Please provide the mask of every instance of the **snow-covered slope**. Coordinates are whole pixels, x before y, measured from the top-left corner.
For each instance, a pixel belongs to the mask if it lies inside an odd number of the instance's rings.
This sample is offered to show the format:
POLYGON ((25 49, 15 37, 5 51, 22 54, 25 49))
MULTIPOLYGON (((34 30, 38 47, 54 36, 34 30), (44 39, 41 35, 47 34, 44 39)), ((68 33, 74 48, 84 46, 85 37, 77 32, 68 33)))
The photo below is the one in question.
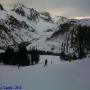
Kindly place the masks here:
POLYGON ((4 23, 3 22, 4 28, 5 26, 8 30, 9 28, 10 33, 9 31, 9 35, 7 34, 8 32, 4 32, 4 29, 3 31, 4 35, 3 34, 1 35, 1 39, 3 36, 5 36, 6 37, 0 40, 1 41, 1 45, 0 45, 2 48, 5 44, 7 46, 10 45, 14 45, 23 41, 28 41, 32 42, 32 45, 33 43, 35 47, 36 45, 42 49, 44 48, 44 50, 51 50, 53 43, 54 42, 48 42, 46 45, 46 42, 47 38, 51 36, 52 34, 53 33, 54 33, 58 25, 56 23, 53 19, 48 12, 39 12, 35 10, 32 8, 28 8, 22 4, 16 4, 12 10, 8 12, 9 11, 1 11, 0 17, 1 23, 1 25, 3 21, 4 23), (52 44, 50 45, 52 46, 48 47, 49 46, 48 43, 52 44), (12 21, 15 20, 15 22, 12 21), (48 48, 46 49, 46 46, 48 48))
POLYGON ((24 41, 29 41, 33 39, 36 34, 37 33, 33 33, 34 29, 30 26, 27 25, 24 21, 20 21, 16 18, 8 13, 8 12, 4 10, 0 10, 0 47, 5 47, 9 45, 14 45, 24 41))
POLYGON ((22 4, 15 4, 10 11, 7 11, 2 8, 2 6, 1 5, 0 16, 0 47, 11 45, 14 45, 24 41, 27 41, 33 43, 31 44, 26 48, 30 49, 30 47, 37 47, 39 49, 47 51, 60 52, 61 47, 61 43, 64 42, 67 37, 67 33, 72 27, 73 26, 69 26, 69 28, 65 28, 67 27, 65 26, 64 25, 61 31, 61 25, 68 23, 69 24, 80 25, 78 24, 90 26, 90 19, 79 19, 81 20, 73 19, 69 19, 63 16, 53 16, 51 15, 47 12, 39 12, 36 10, 32 8, 28 8, 22 4), (62 31, 65 34, 61 34, 62 31))
POLYGON ((20 17, 21 21, 23 18, 27 24, 32 26, 38 33, 43 32, 45 30, 51 29, 56 27, 57 26, 52 20, 51 15, 50 17, 49 12, 47 15, 47 12, 41 13, 32 8, 28 8, 22 4, 16 4, 12 10, 11 11, 12 14, 19 19, 20 17))
POLYGON ((17 66, 13 67, 15 66, 8 66, 0 65, 0 87, 7 86, 12 86, 10 87, 15 88, 15 86, 17 86, 23 90, 90 90, 90 62, 89 58, 77 61, 74 61, 70 63, 68 62, 62 62, 57 58, 59 57, 45 56, 41 56, 41 60, 38 65, 25 67, 20 67, 20 69, 19 70, 17 66), (44 67, 44 63, 43 61, 47 58, 48 61, 47 67, 44 67), (53 61, 52 64, 48 62, 53 61))
POLYGON ((90 19, 89 18, 87 19, 69 19, 67 20, 63 23, 59 24, 59 25, 56 29, 54 33, 53 33, 49 39, 49 40, 56 41, 58 42, 63 41, 67 38, 67 34, 71 35, 70 34, 70 31, 74 29, 78 30, 77 29, 77 26, 80 25, 81 27, 85 26, 90 27, 90 19))
POLYGON ((90 18, 86 18, 84 19, 69 19, 64 23, 71 23, 77 25, 81 25, 83 26, 87 25, 85 26, 90 26, 90 18))
POLYGON ((64 23, 69 20, 69 19, 63 16, 53 16, 53 21, 57 22, 55 23, 59 25, 64 23))
POLYGON ((37 12, 37 11, 32 8, 28 8, 21 4, 16 4, 12 10, 11 11, 7 11, 3 9, 2 10, 3 6, 2 7, 0 11, 0 47, 5 47, 9 45, 15 45, 21 42, 27 41, 30 42, 35 39, 41 38, 41 36, 44 36, 48 34, 48 36, 50 36, 54 29, 55 28, 58 26, 53 22, 51 17, 50 17, 49 13, 44 12, 42 13, 37 12))
MULTIPOLYGON (((67 23, 73 24, 72 23, 75 25, 80 25, 78 24, 85 25, 89 25, 90 20, 88 19, 76 20, 78 19, 69 19, 65 17, 61 16, 53 16, 55 17, 49 16, 51 15, 47 12, 39 12, 35 10, 32 8, 28 8, 21 4, 17 4, 17 6, 16 4, 13 10, 12 8, 11 14, 21 20, 24 20, 28 25, 33 27, 37 32, 38 33, 38 37, 36 37, 32 40, 32 44, 31 44, 26 48, 30 49, 32 47, 37 47, 38 49, 47 51, 60 52, 61 50, 61 46, 62 42, 64 42, 67 37, 67 31, 73 27, 71 26, 67 29, 65 29, 65 34, 60 35, 62 34, 61 33, 57 31, 60 31, 61 26, 59 25, 67 23), (56 36, 54 33, 56 33, 57 32, 56 36), (24 15, 22 15, 23 13, 24 11, 24 15), (29 15, 29 19, 28 17, 29 15)), ((64 31, 63 29, 62 31, 64 31)))
POLYGON ((83 30, 83 28, 87 30, 85 32, 89 34, 90 34, 88 31, 90 27, 90 19, 79 19, 81 20, 73 19, 68 19, 67 21, 61 24, 57 27, 55 31, 51 36, 52 37, 50 37, 46 40, 50 42, 54 42, 58 43, 57 49, 58 48, 56 51, 56 53, 58 49, 60 53, 63 42, 64 43, 66 47, 67 43, 68 40, 68 43, 69 53, 73 52, 71 53, 75 52, 73 50, 73 48, 71 48, 72 32, 73 30, 74 34, 77 33, 77 32, 80 26, 83 30), (84 28, 85 27, 87 28, 84 28))

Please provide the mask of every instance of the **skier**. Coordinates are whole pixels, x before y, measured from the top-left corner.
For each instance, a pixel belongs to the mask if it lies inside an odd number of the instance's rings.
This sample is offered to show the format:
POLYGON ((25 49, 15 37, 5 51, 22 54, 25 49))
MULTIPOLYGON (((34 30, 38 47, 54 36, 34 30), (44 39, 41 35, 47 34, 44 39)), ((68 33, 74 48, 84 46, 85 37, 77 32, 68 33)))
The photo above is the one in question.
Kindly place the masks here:
POLYGON ((46 58, 45 62, 44 67, 48 65, 47 64, 48 62, 46 58))

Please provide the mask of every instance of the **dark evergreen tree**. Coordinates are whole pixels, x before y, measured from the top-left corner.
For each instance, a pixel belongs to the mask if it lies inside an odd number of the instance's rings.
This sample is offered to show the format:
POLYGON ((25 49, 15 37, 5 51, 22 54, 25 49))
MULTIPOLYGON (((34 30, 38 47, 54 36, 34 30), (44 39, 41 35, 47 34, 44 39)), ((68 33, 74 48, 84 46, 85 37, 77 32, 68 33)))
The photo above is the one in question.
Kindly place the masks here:
POLYGON ((36 65, 37 64, 38 64, 40 56, 39 58, 39 53, 36 49, 35 56, 35 61, 34 59, 36 65))
POLYGON ((31 51, 31 64, 33 65, 34 64, 38 64, 39 60, 39 54, 40 54, 38 50, 37 51, 37 47, 35 50, 34 46, 31 51))
POLYGON ((72 59, 75 60, 77 59, 77 57, 75 53, 72 55, 72 59))
POLYGON ((31 51, 31 63, 29 64, 33 65, 35 60, 35 48, 33 47, 31 51))
POLYGON ((5 64, 9 64, 10 66, 13 62, 14 58, 14 49, 10 47, 8 47, 5 52, 3 62, 5 64))
POLYGON ((90 27, 88 26, 83 26, 80 25, 76 26, 76 28, 72 30, 72 38, 71 36, 72 39, 71 44, 73 47, 76 53, 77 51, 78 54, 78 58, 83 59, 81 58, 85 57, 90 47, 90 27))
POLYGON ((1 57, 1 52, 0 54, 0 64, 2 60, 1 57))
POLYGON ((30 61, 27 55, 27 54, 26 50, 21 49, 16 53, 15 58, 15 63, 20 66, 26 66, 30 65, 30 61))
POLYGON ((4 57, 4 53, 0 53, 0 63, 3 62, 4 57))
POLYGON ((30 61, 28 57, 28 52, 27 54, 26 46, 29 45, 25 42, 21 43, 20 43, 18 47, 19 50, 15 53, 15 58, 14 63, 20 66, 26 66, 30 65, 30 61))
POLYGON ((81 24, 79 27, 78 25, 77 37, 76 42, 77 40, 77 46, 78 58, 81 59, 85 56, 85 54, 84 49, 85 49, 84 45, 83 41, 84 43, 84 36, 85 34, 83 30, 82 29, 81 24))
POLYGON ((65 60, 65 58, 66 56, 64 51, 63 50, 60 54, 60 58, 63 60, 65 60))

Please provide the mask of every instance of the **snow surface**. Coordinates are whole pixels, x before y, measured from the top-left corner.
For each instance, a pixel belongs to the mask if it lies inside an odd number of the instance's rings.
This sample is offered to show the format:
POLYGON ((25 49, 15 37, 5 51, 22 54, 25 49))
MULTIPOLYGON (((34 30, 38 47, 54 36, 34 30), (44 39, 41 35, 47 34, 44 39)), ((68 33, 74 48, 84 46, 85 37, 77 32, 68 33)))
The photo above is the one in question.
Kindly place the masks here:
POLYGON ((0 19, 4 19, 5 20, 7 16, 6 12, 5 11, 1 11, 0 9, 0 19))
POLYGON ((90 60, 88 58, 81 60, 74 61, 70 63, 68 62, 61 62, 59 58, 60 57, 46 56, 41 56, 40 59, 41 59, 38 65, 25 67, 20 67, 19 71, 17 66, 8 66, 0 65, 0 86, 6 85, 9 86, 7 85, 14 87, 15 85, 18 86, 20 85, 22 88, 22 90, 90 90, 90 60), (47 57, 48 61, 47 67, 44 67, 44 61, 47 57), (51 61, 52 59, 52 64, 50 63, 51 61))
POLYGON ((61 42, 51 41, 47 40, 47 37, 48 39, 53 32, 46 32, 41 34, 40 33, 40 37, 33 40, 32 43, 32 45, 31 43, 28 47, 27 45, 27 50, 30 50, 30 48, 35 47, 39 50, 50 51, 59 53, 61 48, 61 42), (52 49, 53 47, 53 51, 52 49))

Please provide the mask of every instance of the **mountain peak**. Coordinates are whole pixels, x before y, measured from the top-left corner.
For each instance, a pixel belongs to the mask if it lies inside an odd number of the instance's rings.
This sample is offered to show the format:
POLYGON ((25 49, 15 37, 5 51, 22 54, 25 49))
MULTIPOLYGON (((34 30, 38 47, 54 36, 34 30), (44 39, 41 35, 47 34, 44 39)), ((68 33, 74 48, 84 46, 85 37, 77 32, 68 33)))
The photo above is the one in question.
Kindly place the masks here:
POLYGON ((4 5, 0 4, 0 10, 4 10, 3 6, 4 5))
POLYGON ((63 16, 55 16, 57 15, 53 16, 53 20, 58 24, 61 24, 67 21, 69 19, 63 16))
POLYGON ((39 15, 39 13, 35 10, 32 8, 28 8, 21 3, 16 3, 18 4, 15 4, 13 9, 10 11, 13 11, 17 14, 25 17, 29 20, 36 20, 39 15))
POLYGON ((41 13, 41 18, 45 20, 46 21, 52 21, 52 18, 49 12, 41 12, 40 15, 41 13))

